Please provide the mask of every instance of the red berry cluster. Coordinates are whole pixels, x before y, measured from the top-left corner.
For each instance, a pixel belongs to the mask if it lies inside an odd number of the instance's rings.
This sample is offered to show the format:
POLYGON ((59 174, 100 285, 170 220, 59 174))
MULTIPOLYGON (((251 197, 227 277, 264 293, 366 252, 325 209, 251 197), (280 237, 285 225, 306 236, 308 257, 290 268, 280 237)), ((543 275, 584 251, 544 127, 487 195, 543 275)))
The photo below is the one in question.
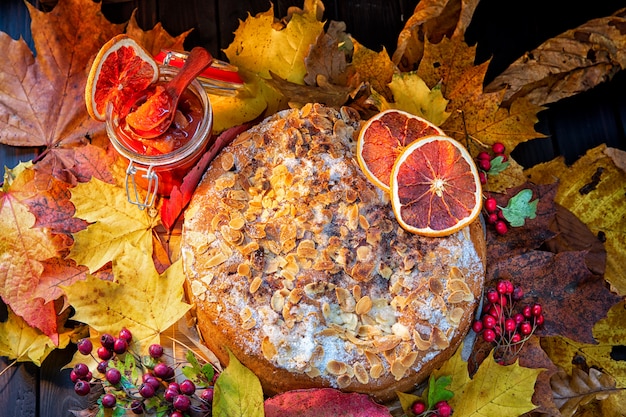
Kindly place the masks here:
POLYGON ((503 362, 507 362, 519 353, 523 345, 544 321, 543 310, 541 304, 524 305, 520 310, 516 309, 516 304, 523 296, 523 290, 518 286, 514 286, 510 280, 499 280, 495 287, 488 288, 485 295, 486 301, 480 319, 473 322, 472 329, 477 333, 481 334, 484 341, 496 344, 494 356, 503 362))
POLYGON ((486 217, 486 222, 491 225, 493 225, 495 229, 498 234, 503 235, 507 233, 509 228, 508 223, 503 214, 502 209, 498 207, 496 199, 493 197, 489 197, 485 199, 483 206, 485 208, 487 216, 486 217))
POLYGON ((501 142, 497 142, 492 145, 492 153, 485 151, 478 153, 477 158, 477 165, 480 171, 479 172, 480 179, 482 184, 487 184, 488 174, 492 167, 492 161, 498 157, 502 157, 502 162, 506 162, 508 158, 505 153, 505 147, 501 142))
POLYGON ((217 374, 213 373, 210 380, 204 374, 196 376, 204 382, 203 387, 198 388, 192 380, 186 378, 177 383, 175 369, 164 361, 164 348, 158 344, 151 345, 148 350, 149 356, 135 361, 140 371, 138 380, 129 380, 131 373, 126 369, 123 375, 116 365, 124 363, 124 355, 133 353, 128 350, 133 337, 129 330, 123 328, 116 339, 111 334, 103 334, 100 339, 100 345, 93 354, 93 343, 89 338, 81 339, 76 346, 82 355, 90 355, 98 361, 97 370, 102 375, 99 379, 94 377, 85 363, 77 363, 70 373, 70 378, 75 384, 75 392, 79 395, 84 396, 90 394, 92 385, 101 384, 105 392, 100 398, 101 408, 112 409, 129 410, 138 415, 158 409, 160 415, 172 417, 183 417, 193 412, 210 413, 214 392, 213 387, 217 374))
POLYGON ((416 400, 411 406, 411 412, 414 416, 419 417, 448 417, 452 415, 452 409, 447 401, 440 401, 435 404, 434 407, 429 409, 424 401, 420 400, 416 400))

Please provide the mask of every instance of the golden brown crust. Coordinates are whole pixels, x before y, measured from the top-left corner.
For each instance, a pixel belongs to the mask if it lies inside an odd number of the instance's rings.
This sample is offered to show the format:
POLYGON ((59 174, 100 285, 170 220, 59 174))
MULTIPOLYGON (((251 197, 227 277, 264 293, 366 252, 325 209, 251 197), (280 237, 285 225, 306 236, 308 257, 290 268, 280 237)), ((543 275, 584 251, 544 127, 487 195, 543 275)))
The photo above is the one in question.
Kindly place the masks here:
POLYGON ((357 117, 345 109, 339 111, 313 104, 301 110, 283 111, 243 134, 216 158, 199 186, 185 215, 182 245, 183 260, 190 291, 197 308, 198 325, 206 343, 226 365, 229 350, 259 378, 267 395, 298 388, 331 387, 370 394, 381 400, 394 399, 396 391, 409 391, 454 352, 468 329, 482 289, 484 274, 484 234, 479 221, 447 238, 426 238, 406 233, 396 223, 385 195, 366 180, 353 157, 355 136, 360 125, 357 117))

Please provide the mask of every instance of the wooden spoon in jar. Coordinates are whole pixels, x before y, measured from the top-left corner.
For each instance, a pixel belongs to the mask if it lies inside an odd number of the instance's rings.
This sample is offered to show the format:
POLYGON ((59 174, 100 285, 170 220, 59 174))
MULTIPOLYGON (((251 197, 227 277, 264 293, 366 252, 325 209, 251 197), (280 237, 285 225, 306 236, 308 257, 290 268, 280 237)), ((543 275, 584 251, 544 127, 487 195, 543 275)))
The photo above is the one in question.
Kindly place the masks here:
POLYGON ((182 94, 190 83, 212 63, 212 56, 205 48, 195 47, 191 51, 183 66, 173 79, 165 84, 156 86, 154 91, 137 109, 126 116, 126 123, 134 133, 145 139, 153 139, 163 134, 173 122, 179 99, 182 94))

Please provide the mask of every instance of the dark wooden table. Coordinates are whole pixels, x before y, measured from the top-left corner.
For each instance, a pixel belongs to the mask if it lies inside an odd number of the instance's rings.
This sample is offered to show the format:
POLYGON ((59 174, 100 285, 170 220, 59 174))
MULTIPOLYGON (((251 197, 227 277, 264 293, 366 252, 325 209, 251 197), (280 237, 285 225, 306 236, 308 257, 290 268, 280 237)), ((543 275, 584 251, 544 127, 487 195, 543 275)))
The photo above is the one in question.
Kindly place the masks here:
MULTIPOLYGON (((492 58, 487 78, 497 75, 513 61, 545 40, 592 18, 606 16, 625 6, 624 0, 606 0, 590 3, 584 8, 572 7, 570 0, 519 0, 515 1, 483 0, 479 5, 467 35, 468 44, 478 43, 478 62, 492 58)), ((513 156, 525 167, 563 155, 567 162, 573 162, 588 149, 602 143, 626 150, 626 71, 621 71, 613 80, 590 91, 557 103, 541 113, 537 129, 549 137, 518 146, 513 156)), ((138 24, 147 30, 159 21, 173 36, 194 27, 185 46, 204 45, 213 55, 223 57, 221 50, 228 46, 240 19, 244 20, 249 12, 253 14, 269 9, 269 1, 237 0, 104 0, 103 13, 113 22, 126 22, 135 8, 138 24)), ((59 370, 73 355, 73 348, 53 352, 40 367, 25 362, 12 367, 0 377, 0 417, 63 417, 73 415, 67 410, 82 408, 85 401, 74 394, 68 371, 59 370)), ((397 36, 419 0, 368 0, 364 1, 326 0, 326 19, 346 22, 348 30, 357 40, 374 50, 385 48, 393 54, 397 36)), ((24 0, 0 0, 0 29, 15 38, 22 36, 31 47, 30 20, 24 0)), ((14 167, 18 162, 32 159, 38 149, 9 147, 0 144, 0 166, 14 167)), ((302 1, 273 1, 276 16, 284 16, 290 5, 302 6, 302 1)), ((57 1, 26 0, 43 10, 50 10, 57 1)), ((6 310, 0 301, 0 320, 6 319, 6 310)), ((0 357, 0 369, 4 369, 9 361, 0 357)))

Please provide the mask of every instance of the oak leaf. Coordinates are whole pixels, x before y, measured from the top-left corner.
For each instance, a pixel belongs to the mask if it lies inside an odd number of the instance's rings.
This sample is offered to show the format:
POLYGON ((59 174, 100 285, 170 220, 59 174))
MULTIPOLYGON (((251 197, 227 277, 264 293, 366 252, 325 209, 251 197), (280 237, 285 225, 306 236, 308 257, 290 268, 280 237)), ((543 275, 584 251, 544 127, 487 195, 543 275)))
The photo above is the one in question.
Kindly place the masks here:
POLYGON ((483 361, 475 374, 470 379, 468 371, 468 365, 461 357, 462 348, 459 348, 455 354, 440 368, 432 373, 436 377, 448 375, 452 378, 451 385, 447 388, 456 394, 449 401, 455 415, 466 417, 473 416, 491 416, 516 417, 537 408, 531 400, 537 378, 544 369, 533 369, 520 366, 518 362, 505 366, 499 365, 491 355, 483 361))
POLYGON ((183 283, 185 278, 182 269, 181 261, 173 263, 163 274, 159 275, 150 254, 126 241, 119 256, 113 261, 114 282, 103 280, 91 275, 84 280, 63 288, 67 295, 69 303, 76 309, 73 319, 86 324, 99 333, 117 334, 122 327, 128 328, 133 333, 133 340, 140 346, 139 351, 145 355, 150 344, 159 342, 159 335, 174 324, 189 310, 190 306, 183 301, 184 297, 183 283))
POLYGON ((89 182, 76 185, 71 191, 71 201, 77 207, 75 216, 91 223, 87 228, 74 234, 74 244, 68 256, 79 264, 87 266, 92 274, 104 265, 124 253, 125 245, 130 242, 142 253, 152 254, 152 231, 157 223, 157 218, 150 217, 149 210, 141 210, 136 206, 128 202, 125 189, 115 185, 105 183, 93 177, 89 182))
POLYGON ((526 171, 530 179, 537 183, 553 182, 556 177, 560 179, 555 201, 569 210, 588 226, 592 233, 604 242, 607 255, 605 278, 619 295, 626 295, 626 206, 623 202, 626 179, 626 172, 617 166, 613 155, 626 155, 624 151, 612 150, 603 144, 590 150, 570 167, 566 165, 563 158, 557 158, 551 161, 537 165, 526 171))
POLYGON ((560 370, 551 378, 551 385, 554 392, 555 402, 558 407, 560 412, 563 417, 570 417, 574 416, 579 407, 593 400, 604 400, 611 394, 616 392, 614 379, 597 369, 591 368, 586 372, 578 368, 573 368, 572 375, 568 375, 564 370, 560 370))
POLYGON ((504 101, 509 102, 521 97, 526 97, 528 101, 537 105, 545 105, 578 94, 612 78, 616 73, 626 67, 626 56, 623 52, 626 47, 626 9, 622 9, 610 16, 591 20, 576 28, 567 31, 546 41, 538 47, 519 58, 489 84, 484 90, 491 92, 505 90, 504 101))
POLYGON ((63 348, 67 346, 70 340, 68 336, 61 337, 59 343, 55 343, 52 339, 37 329, 33 327, 9 308, 7 321, 0 322, 0 356, 5 356, 10 360, 14 360, 18 362, 34 362, 38 367, 53 349, 57 348, 63 348))

